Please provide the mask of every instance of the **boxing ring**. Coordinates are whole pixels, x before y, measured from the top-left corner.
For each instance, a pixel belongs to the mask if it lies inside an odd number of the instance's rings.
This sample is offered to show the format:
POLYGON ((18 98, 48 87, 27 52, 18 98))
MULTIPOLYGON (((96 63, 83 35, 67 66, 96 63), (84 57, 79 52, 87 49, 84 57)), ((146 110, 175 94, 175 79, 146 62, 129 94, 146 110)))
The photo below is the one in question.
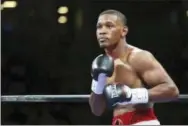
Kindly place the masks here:
MULTIPOLYGON (((65 102, 74 103, 79 102, 81 103, 86 102, 84 103, 88 102, 89 98, 90 95, 88 94, 84 94, 80 95, 2 95, 1 98, 1 102, 65 102)), ((177 100, 173 100, 173 102, 188 102, 188 94, 181 94, 177 100)))

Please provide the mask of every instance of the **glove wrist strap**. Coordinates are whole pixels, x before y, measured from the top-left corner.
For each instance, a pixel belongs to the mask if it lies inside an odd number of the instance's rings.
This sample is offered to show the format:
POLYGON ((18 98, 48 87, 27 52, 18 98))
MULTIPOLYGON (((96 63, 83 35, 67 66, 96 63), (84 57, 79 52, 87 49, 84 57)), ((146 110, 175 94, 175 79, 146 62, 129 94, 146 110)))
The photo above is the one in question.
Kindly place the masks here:
POLYGON ((99 82, 93 79, 92 81, 91 90, 96 94, 103 94, 104 86, 105 88, 105 83, 97 83, 99 82))
POLYGON ((149 99, 148 90, 145 88, 138 88, 134 89, 131 89, 132 97, 130 103, 133 104, 144 103, 148 103, 149 99))

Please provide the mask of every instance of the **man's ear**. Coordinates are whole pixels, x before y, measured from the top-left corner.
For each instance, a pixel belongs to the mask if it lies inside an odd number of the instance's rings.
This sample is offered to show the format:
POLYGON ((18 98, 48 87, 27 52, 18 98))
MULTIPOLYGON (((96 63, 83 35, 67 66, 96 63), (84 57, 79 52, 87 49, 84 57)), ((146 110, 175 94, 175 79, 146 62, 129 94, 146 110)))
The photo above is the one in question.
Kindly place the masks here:
POLYGON ((122 30, 123 30, 122 35, 122 37, 125 37, 128 33, 128 27, 126 26, 124 26, 122 30))

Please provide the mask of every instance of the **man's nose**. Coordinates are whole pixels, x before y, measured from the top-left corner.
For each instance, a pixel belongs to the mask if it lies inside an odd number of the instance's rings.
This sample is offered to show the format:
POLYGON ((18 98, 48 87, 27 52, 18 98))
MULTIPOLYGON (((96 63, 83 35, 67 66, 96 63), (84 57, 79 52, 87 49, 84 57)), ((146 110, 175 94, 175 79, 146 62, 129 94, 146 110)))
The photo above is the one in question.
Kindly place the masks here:
POLYGON ((104 27, 100 29, 99 34, 102 35, 107 34, 107 29, 104 27))

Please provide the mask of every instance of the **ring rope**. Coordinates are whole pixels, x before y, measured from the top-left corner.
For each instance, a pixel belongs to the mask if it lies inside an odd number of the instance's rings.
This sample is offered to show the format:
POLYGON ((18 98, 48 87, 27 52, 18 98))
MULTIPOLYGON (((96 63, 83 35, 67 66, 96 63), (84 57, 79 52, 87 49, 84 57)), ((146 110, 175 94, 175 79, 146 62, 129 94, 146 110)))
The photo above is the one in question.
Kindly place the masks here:
POLYGON ((87 102, 89 98, 89 95, 3 95, 5 96, 1 96, 1 101, 4 102, 87 102))
MULTIPOLYGON (((72 103, 79 102, 88 102, 90 95, 86 94, 81 94, 83 95, 5 95, 1 96, 1 101, 4 102, 68 102, 72 103)), ((179 96, 177 100, 174 100, 174 102, 188 102, 188 94, 183 94, 179 95, 179 96)))

